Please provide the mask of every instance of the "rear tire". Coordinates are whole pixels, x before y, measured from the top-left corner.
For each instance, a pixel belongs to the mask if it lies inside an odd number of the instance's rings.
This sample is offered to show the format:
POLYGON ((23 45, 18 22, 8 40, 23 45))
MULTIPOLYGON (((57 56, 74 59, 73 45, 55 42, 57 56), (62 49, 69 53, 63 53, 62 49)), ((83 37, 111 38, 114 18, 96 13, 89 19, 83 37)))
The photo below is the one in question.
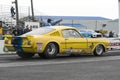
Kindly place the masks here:
POLYGON ((97 56, 101 56, 104 52, 104 47, 101 45, 97 45, 94 51, 94 55, 97 56))
POLYGON ((58 52, 58 46, 54 43, 49 43, 46 47, 44 53, 40 55, 42 56, 41 57, 49 59, 51 58, 55 58, 58 52))
POLYGON ((18 50, 16 53, 19 57, 24 58, 31 58, 36 54, 22 52, 23 51, 18 50))

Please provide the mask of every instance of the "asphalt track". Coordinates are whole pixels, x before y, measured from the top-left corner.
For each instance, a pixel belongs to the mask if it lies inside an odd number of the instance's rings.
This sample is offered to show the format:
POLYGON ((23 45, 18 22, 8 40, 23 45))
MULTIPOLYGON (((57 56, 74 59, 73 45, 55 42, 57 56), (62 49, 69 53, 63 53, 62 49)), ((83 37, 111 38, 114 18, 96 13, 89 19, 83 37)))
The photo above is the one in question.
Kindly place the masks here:
POLYGON ((92 55, 80 55, 76 56, 60 55, 56 57, 58 58, 52 59, 43 59, 38 57, 38 55, 37 55, 31 59, 22 59, 16 55, 15 54, 9 55, 0 55, 0 80, 120 80, 120 50, 115 50, 117 51, 112 51, 99 57, 96 57, 92 55))
POLYGON ((75 56, 63 55, 59 55, 54 59, 43 59, 39 57, 37 56, 39 55, 37 55, 31 59, 23 59, 19 57, 15 54, 0 55, 0 67, 11 67, 24 66, 28 66, 41 65, 45 65, 58 64, 62 64, 75 63, 88 62, 103 61, 115 60, 119 60, 120 58, 120 50, 113 50, 115 51, 111 51, 107 53, 102 56, 96 57, 92 55, 79 55, 75 56))

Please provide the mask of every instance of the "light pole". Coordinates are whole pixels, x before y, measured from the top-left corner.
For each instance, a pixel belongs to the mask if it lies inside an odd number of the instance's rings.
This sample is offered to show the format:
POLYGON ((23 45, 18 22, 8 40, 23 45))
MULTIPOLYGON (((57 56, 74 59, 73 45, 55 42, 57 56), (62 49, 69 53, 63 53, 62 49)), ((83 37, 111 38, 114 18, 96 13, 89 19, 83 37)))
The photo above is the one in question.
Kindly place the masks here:
POLYGON ((34 11, 33 4, 33 0, 31 0, 31 5, 32 17, 33 22, 34 20, 34 11))
POLYGON ((119 10, 119 18, 118 29, 118 37, 120 37, 120 0, 118 0, 119 10))
POLYGON ((16 26, 19 26, 19 18, 18 5, 18 1, 16 0, 13 2, 11 2, 15 4, 16 10, 16 26))
POLYGON ((98 21, 96 19, 95 24, 95 30, 97 30, 98 25, 98 21))

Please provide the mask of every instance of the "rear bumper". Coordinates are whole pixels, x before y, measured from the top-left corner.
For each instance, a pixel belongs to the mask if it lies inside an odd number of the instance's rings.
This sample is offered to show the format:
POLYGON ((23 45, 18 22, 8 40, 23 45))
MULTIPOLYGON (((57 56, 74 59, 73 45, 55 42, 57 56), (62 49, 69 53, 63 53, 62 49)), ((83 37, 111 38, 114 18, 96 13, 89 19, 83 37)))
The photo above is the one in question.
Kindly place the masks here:
POLYGON ((8 49, 7 50, 11 52, 19 50, 19 49, 23 51, 23 52, 32 53, 37 53, 37 49, 33 48, 29 46, 22 46, 24 47, 16 46, 4 46, 8 49))

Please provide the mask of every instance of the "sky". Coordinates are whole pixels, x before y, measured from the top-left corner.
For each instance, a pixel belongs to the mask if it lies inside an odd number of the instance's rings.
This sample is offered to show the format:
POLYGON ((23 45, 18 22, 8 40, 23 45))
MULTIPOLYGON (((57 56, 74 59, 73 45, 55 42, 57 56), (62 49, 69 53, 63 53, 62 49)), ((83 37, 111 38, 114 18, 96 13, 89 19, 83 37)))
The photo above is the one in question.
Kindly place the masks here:
MULTIPOLYGON (((119 17, 118 14, 118 0, 33 0, 34 5, 35 15, 46 15, 61 16, 96 16, 108 18, 113 19, 117 19, 119 17)), ((18 0, 18 5, 21 6, 30 6, 30 1, 32 0, 18 0)), ((0 4, 5 5, 14 5, 11 2, 15 0, 0 0, 0 4)))

